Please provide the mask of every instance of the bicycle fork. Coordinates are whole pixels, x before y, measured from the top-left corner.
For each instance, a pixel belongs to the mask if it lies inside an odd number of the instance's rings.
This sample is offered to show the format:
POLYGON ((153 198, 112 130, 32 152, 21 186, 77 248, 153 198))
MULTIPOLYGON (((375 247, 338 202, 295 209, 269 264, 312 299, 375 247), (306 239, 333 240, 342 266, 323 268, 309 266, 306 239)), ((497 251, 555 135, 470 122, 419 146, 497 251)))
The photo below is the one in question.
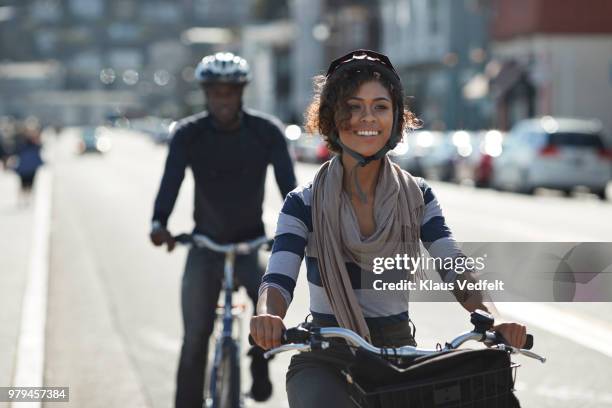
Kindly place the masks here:
MULTIPOLYGON (((224 303, 222 317, 222 331, 220 336, 215 343, 215 348, 213 364, 210 379, 210 399, 206 401, 206 406, 215 405, 219 400, 217 383, 218 379, 218 373, 224 357, 224 353, 231 352, 230 350, 239 350, 239 344, 235 344, 235 347, 226 347, 226 343, 230 342, 236 343, 232 335, 233 329, 234 318, 232 298, 233 298, 234 278, 235 252, 227 252, 225 257, 223 286, 224 296, 224 303)), ((240 375, 240 366, 238 362, 237 368, 239 372, 232 375, 240 375)), ((223 374, 228 376, 228 373, 223 374)))
POLYGON ((235 252, 228 252, 225 257, 224 272, 224 301, 223 324, 222 338, 231 338, 232 336, 233 323, 232 308, 232 300, 234 285, 234 276, 235 252))

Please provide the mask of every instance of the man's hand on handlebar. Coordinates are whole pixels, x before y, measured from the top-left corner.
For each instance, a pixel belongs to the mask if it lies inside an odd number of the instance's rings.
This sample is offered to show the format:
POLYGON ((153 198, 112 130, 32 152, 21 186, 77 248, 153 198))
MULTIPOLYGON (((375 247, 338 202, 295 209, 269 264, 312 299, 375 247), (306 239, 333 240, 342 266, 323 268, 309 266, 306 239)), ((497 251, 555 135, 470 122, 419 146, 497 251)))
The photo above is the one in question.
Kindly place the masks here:
POLYGON ((526 326, 518 323, 510 322, 505 322, 494 325, 493 329, 503 336, 503 337, 509 345, 518 348, 523 348, 526 342, 527 337, 527 333, 526 326))
POLYGON ((267 314, 261 314, 263 315, 252 316, 250 323, 250 333, 256 344, 265 350, 278 347, 281 345, 281 338, 285 328, 282 318, 278 316, 267 314))
POLYGON ((171 234, 166 228, 162 226, 157 227, 152 229, 150 235, 150 239, 152 243, 156 246, 160 246, 166 243, 167 247, 167 251, 170 252, 175 248, 176 242, 171 234))

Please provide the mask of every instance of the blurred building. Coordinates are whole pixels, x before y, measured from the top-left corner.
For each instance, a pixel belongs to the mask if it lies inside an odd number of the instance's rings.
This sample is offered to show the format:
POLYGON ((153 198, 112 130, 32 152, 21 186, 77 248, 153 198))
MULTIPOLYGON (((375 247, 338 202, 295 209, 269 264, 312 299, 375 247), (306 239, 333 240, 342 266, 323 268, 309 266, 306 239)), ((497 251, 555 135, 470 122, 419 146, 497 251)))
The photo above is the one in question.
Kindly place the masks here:
POLYGON ((295 25, 295 39, 293 44, 292 53, 291 107, 293 112, 292 116, 295 122, 301 122, 303 113, 312 100, 313 92, 313 78, 317 75, 324 74, 329 62, 353 49, 364 48, 379 49, 380 43, 380 15, 378 1, 362 0, 290 0, 291 18, 295 25))
POLYGON ((324 61, 322 42, 329 38, 329 27, 322 23, 321 18, 323 0, 290 0, 290 16, 296 26, 296 34, 291 57, 292 76, 291 81, 291 106, 295 120, 301 122, 302 114, 312 99, 313 91, 312 77, 322 72, 324 61))
POLYGON ((382 41, 381 48, 390 57, 403 79, 406 94, 414 97, 409 102, 410 107, 424 121, 425 127, 442 130, 462 128, 475 129, 489 127, 493 104, 488 97, 487 82, 481 75, 489 57, 489 23, 491 15, 490 1, 484 0, 380 0, 382 41))
POLYGON ((246 89, 244 98, 246 106, 258 109, 265 112, 274 114, 286 122, 294 122, 291 95, 293 73, 292 60, 292 51, 296 35, 296 25, 293 20, 289 18, 289 5, 287 0, 254 0, 248 24, 241 29, 240 53, 250 64, 253 77, 253 81, 246 89))
POLYGON ((292 76, 291 55, 292 46, 296 35, 295 24, 287 18, 263 24, 248 25, 243 28, 241 46, 241 55, 249 61, 253 75, 253 80, 245 92, 245 105, 256 108, 265 112, 274 114, 286 122, 295 122, 291 105, 291 80, 292 76))
MULTIPOLYGON (((52 85, 38 89, 36 96, 37 106, 28 105, 29 112, 9 111, 4 113, 21 115, 54 113, 47 119, 60 121, 66 124, 85 123, 100 123, 106 116, 152 114, 164 116, 179 116, 191 109, 201 109, 201 98, 194 101, 193 90, 198 88, 193 83, 193 68, 204 54, 226 48, 239 49, 239 29, 249 18, 251 0, 176 0, 16 0, 0 9, 0 43, 2 58, 12 63, 19 62, 50 64, 59 68, 52 85), (48 105, 40 112, 33 112, 42 105, 48 105)), ((11 91, 16 96, 25 99, 32 99, 32 85, 27 85, 11 91)), ((8 67, 1 72, 12 71, 8 67)))
POLYGON ((593 0, 586 2, 578 0, 497 0, 493 27, 494 51, 497 65, 492 67, 496 71, 491 85, 496 102, 496 118, 499 125, 505 129, 522 118, 541 115, 549 115, 598 118, 603 122, 609 137, 612 137, 612 115, 610 115, 612 103, 612 3, 608 0, 593 0))
POLYGON ((58 62, 6 62, 0 62, 0 94, 2 98, 0 105, 0 116, 10 116, 24 118, 33 111, 37 112, 40 118, 52 118, 57 113, 55 108, 41 100, 40 96, 61 88, 64 81, 64 71, 58 62))
POLYGON ((323 3, 322 26, 318 27, 319 31, 323 27, 328 27, 328 35, 323 40, 326 64, 352 50, 362 48, 378 50, 380 46, 380 8, 378 1, 358 0, 328 0, 323 3))

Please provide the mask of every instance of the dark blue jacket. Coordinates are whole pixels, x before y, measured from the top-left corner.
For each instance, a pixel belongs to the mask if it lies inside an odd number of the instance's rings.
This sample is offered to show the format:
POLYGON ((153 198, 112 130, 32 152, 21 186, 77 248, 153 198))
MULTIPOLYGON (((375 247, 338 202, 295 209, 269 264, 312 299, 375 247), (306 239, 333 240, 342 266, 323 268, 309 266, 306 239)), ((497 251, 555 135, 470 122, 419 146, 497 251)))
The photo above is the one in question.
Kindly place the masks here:
POLYGON ((15 171, 21 176, 30 176, 35 174, 39 167, 43 165, 43 161, 41 155, 41 145, 27 141, 17 150, 18 162, 15 171))
POLYGON ((243 110, 240 129, 230 132, 223 131, 216 127, 208 113, 204 112, 185 118, 176 126, 170 145, 164 173, 155 203, 153 219, 165 226, 172 211, 187 167, 191 168, 195 182, 194 212, 195 232, 202 233, 221 243, 233 242, 251 239, 264 234, 262 211, 267 168, 269 164, 273 165, 277 183, 283 197, 296 187, 296 181, 285 138, 277 120, 264 114, 248 110, 243 110))

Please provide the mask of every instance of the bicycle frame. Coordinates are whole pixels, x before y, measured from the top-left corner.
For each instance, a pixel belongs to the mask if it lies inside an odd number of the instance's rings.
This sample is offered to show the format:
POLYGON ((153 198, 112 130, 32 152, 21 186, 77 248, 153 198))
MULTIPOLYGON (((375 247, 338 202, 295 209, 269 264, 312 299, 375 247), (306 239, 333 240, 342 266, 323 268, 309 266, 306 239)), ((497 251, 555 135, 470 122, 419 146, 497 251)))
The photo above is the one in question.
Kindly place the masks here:
POLYGON ((233 306, 232 302, 234 285, 234 278, 235 252, 227 252, 225 256, 224 269, 224 283, 223 287, 224 293, 224 300, 223 323, 222 338, 232 337, 233 321, 234 318, 233 313, 233 306))
MULTIPOLYGON (((224 265, 223 293, 224 301, 222 316, 222 326, 221 335, 215 340, 215 348, 213 361, 210 369, 209 384, 209 395, 205 402, 206 406, 210 405, 217 406, 219 399, 219 395, 217 395, 217 388, 218 372, 220 367, 223 362, 225 345, 232 344, 229 348, 231 353, 240 349, 240 339, 234 339, 233 330, 235 315, 233 306, 234 274, 236 255, 241 254, 247 254, 255 251, 263 245, 271 242, 265 237, 261 237, 251 241, 242 243, 221 245, 214 242, 206 236, 198 234, 182 234, 174 238, 178 242, 186 244, 191 244, 197 247, 204 247, 216 252, 225 254, 224 265)), ((238 355, 235 356, 236 367, 238 378, 240 378, 240 360, 238 355)))
POLYGON ((213 363, 210 370, 209 387, 209 398, 213 401, 218 401, 217 388, 217 373, 221 364, 223 355, 223 343, 229 339, 232 341, 236 341, 233 337, 233 325, 234 319, 233 308, 234 268, 236 255, 235 250, 231 250, 225 253, 223 289, 224 293, 224 300, 221 336, 216 339, 213 363))

